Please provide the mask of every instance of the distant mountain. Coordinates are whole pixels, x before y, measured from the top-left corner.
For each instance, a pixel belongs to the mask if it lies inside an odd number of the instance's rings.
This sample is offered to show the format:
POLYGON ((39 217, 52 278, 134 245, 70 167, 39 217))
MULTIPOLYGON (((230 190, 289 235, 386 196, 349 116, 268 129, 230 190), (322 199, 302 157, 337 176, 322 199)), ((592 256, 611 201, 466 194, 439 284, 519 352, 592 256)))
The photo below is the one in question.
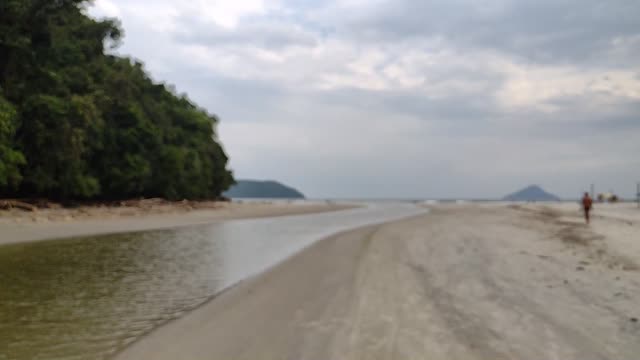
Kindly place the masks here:
POLYGON ((543 189, 536 185, 531 185, 519 191, 509 195, 505 196, 503 200, 508 201, 559 201, 560 198, 543 190, 543 189))
POLYGON ((279 198, 304 199, 305 197, 302 193, 295 189, 287 186, 275 181, 238 180, 237 183, 222 195, 231 198, 279 198))

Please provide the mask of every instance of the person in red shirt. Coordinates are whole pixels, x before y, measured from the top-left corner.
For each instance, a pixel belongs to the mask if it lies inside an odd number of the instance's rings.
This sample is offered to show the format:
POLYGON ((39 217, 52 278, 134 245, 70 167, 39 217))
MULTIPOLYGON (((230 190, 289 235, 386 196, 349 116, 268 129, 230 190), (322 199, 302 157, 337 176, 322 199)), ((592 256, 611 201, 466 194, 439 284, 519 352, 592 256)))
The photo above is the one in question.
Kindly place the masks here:
POLYGON ((582 199, 582 206, 584 211, 586 223, 589 224, 590 222, 590 212, 592 208, 593 203, 592 199, 586 191, 582 199))

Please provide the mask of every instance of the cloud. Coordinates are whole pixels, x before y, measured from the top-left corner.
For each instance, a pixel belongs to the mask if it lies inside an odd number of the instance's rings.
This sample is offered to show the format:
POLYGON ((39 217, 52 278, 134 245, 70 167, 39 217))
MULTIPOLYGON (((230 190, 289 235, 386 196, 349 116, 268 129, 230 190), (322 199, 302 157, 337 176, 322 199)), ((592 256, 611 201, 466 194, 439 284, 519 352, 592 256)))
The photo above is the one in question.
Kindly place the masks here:
POLYGON ((189 43, 206 47, 223 47, 226 45, 233 45, 242 44, 259 48, 275 50, 279 51, 291 46, 312 47, 316 45, 316 38, 301 27, 295 25, 276 22, 251 23, 246 26, 238 27, 232 29, 220 26, 213 22, 209 23, 204 22, 194 26, 193 21, 183 16, 182 21, 182 27, 187 30, 176 35, 176 41, 183 43, 189 43), (184 26, 188 24, 192 26, 184 26))
POLYGON ((110 0, 96 0, 93 5, 92 11, 94 14, 98 14, 102 16, 109 17, 117 17, 121 15, 120 9, 115 3, 110 0))
POLYGON ((219 130, 235 172, 239 177, 274 178, 295 185, 313 197, 497 197, 530 183, 538 183, 563 196, 575 196, 592 182, 630 196, 640 175, 640 66, 640 12, 635 0, 618 0, 605 3, 594 0, 461 0, 411 1, 313 0, 191 1, 157 0, 98 0, 90 12, 96 16, 120 16, 127 35, 119 52, 142 59, 155 79, 169 82, 222 119, 219 130))
POLYGON ((378 6, 368 6, 364 3, 346 5, 342 2, 335 2, 327 6, 323 12, 311 16, 321 22, 328 22, 337 28, 361 40, 394 42, 429 37, 443 39, 462 49, 473 48, 492 49, 537 62, 579 62, 610 63, 612 54, 626 48, 626 44, 637 41, 640 25, 640 20, 637 14, 638 6, 634 0, 618 0, 605 3, 595 0, 551 0, 529 1, 505 0, 476 0, 422 1, 401 0, 378 2, 378 6), (336 16, 337 13, 347 13, 347 16, 336 16))

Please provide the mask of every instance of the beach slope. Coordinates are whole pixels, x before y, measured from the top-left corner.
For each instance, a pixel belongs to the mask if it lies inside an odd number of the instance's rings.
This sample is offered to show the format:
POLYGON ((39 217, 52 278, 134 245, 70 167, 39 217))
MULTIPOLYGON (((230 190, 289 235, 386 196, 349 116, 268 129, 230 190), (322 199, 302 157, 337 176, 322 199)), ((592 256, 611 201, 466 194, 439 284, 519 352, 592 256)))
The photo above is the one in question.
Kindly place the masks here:
POLYGON ((637 234, 639 223, 603 215, 590 227, 582 225, 577 207, 482 205, 435 206, 429 214, 391 223, 354 230, 321 241, 263 274, 242 282, 186 316, 156 330, 119 354, 118 359, 502 359, 636 359, 640 351, 640 325, 638 319, 640 245, 629 240, 632 233, 637 234))

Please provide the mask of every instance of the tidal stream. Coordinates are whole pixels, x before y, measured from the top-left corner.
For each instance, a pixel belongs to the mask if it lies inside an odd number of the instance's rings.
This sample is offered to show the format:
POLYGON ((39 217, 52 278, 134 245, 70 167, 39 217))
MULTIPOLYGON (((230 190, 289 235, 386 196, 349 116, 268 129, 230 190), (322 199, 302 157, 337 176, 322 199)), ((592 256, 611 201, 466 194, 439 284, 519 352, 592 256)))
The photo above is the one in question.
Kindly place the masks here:
POLYGON ((224 221, 210 224, 153 231, 85 237, 0 246, 0 360, 43 359, 106 359, 151 330, 196 308, 226 288, 245 278, 263 271, 318 240, 340 231, 420 214, 426 210, 407 203, 370 204, 363 208, 327 213, 260 219, 224 221))

